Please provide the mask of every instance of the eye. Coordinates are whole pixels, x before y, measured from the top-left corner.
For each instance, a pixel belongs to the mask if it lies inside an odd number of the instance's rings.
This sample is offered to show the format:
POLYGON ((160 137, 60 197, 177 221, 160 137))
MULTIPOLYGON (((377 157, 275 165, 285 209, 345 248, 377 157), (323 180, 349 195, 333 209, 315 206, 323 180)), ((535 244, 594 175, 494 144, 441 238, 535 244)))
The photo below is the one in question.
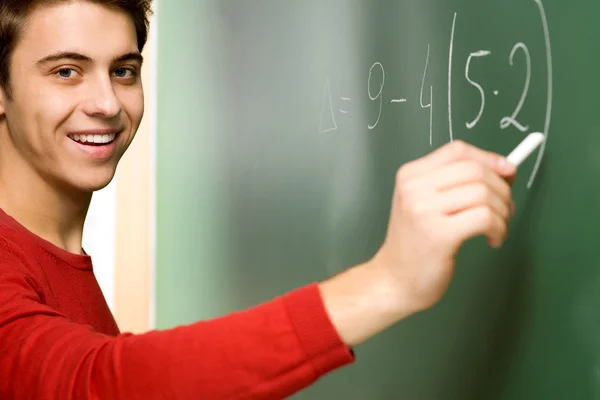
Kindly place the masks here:
POLYGON ((60 78, 67 79, 75 77, 74 74, 78 73, 77 72, 77 71, 71 68, 61 68, 61 69, 56 72, 56 73, 60 78))
POLYGON ((136 71, 130 68, 122 67, 115 69, 115 75, 120 78, 131 78, 136 76, 136 71))

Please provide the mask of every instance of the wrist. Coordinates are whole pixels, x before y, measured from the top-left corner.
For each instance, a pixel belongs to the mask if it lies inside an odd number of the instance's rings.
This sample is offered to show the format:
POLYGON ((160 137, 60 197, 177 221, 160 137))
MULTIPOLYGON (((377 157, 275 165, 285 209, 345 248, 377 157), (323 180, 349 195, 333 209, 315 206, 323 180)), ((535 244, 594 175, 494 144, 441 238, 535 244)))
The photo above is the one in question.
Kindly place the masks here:
POLYGON ((363 264, 358 268, 364 268, 365 272, 369 277, 371 296, 379 309, 393 317, 401 319, 408 315, 415 313, 421 310, 412 293, 408 279, 404 279, 395 271, 390 267, 390 263, 377 255, 374 258, 363 264))
POLYGON ((324 282, 319 285, 328 315, 341 338, 347 346, 353 347, 361 343, 411 314, 415 311, 406 300, 402 287, 395 280, 377 261, 373 260, 351 268, 324 282))

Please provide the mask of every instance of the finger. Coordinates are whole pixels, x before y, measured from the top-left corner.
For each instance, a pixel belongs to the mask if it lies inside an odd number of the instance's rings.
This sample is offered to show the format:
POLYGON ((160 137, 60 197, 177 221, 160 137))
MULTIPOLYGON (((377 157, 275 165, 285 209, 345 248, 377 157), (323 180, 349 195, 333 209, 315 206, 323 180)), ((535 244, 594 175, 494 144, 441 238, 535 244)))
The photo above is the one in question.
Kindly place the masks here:
POLYGON ((457 140, 443 146, 427 155, 403 165, 405 179, 415 178, 449 163, 460 160, 470 160, 477 161, 496 171, 499 175, 508 177, 514 175, 516 171, 515 167, 511 164, 501 155, 478 148, 459 140, 457 140))
POLYGON ((482 164, 470 160, 456 162, 440 169, 431 175, 430 179, 436 190, 441 191, 450 189, 461 185, 478 182, 484 183, 492 188, 499 197, 508 202, 510 200, 511 192, 510 186, 508 182, 493 171, 482 164))
POLYGON ((450 222, 457 246, 461 244, 465 241, 476 236, 482 235, 486 236, 490 245, 496 248, 500 247, 506 238, 507 230, 507 221, 499 216, 490 207, 483 207, 470 208, 462 212, 455 214, 450 217, 450 222))
POLYGON ((437 195, 435 202, 436 209, 445 214, 455 214, 479 207, 488 207, 497 215, 503 219, 508 219, 512 212, 510 198, 506 199, 499 196, 493 189, 482 182, 475 182, 462 185, 456 186, 437 195))
POLYGON ((516 179, 516 171, 513 172, 515 173, 509 174, 504 176, 504 178, 508 184, 512 186, 514 183, 516 179))

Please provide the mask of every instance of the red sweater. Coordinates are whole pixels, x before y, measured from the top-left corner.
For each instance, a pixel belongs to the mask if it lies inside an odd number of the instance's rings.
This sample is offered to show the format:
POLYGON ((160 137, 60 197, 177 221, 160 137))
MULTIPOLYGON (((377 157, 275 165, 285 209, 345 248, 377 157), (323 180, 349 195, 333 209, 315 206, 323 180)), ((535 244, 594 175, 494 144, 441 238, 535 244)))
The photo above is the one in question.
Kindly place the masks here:
POLYGON ((353 354, 341 341, 327 316, 317 285, 312 284, 250 309, 205 322, 137 335, 120 333, 95 277, 90 256, 69 253, 36 236, 0 210, 0 398, 5 400, 20 399, 184 399, 280 399, 299 391, 330 371, 354 361, 353 354))

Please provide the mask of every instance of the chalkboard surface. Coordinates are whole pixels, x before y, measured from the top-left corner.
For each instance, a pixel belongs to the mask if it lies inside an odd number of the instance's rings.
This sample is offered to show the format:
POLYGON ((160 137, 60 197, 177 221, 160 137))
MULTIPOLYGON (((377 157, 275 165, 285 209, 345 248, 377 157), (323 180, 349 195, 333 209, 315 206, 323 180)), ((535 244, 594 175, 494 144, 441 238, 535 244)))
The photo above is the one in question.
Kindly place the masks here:
POLYGON ((158 7, 159 58, 156 309, 158 329, 209 318, 254 305, 313 281, 320 280, 372 257, 385 235, 395 171, 403 164, 457 138, 506 155, 531 131, 546 133, 546 144, 523 164, 513 190, 518 210, 511 222, 510 235, 503 249, 492 251, 481 237, 468 242, 460 252, 457 273, 446 296, 435 308, 411 317, 356 349, 358 363, 333 373, 295 397, 299 399, 600 399, 600 192, 599 75, 600 3, 590 1, 526 0, 403 0, 291 0, 213 1, 183 0, 158 7))

